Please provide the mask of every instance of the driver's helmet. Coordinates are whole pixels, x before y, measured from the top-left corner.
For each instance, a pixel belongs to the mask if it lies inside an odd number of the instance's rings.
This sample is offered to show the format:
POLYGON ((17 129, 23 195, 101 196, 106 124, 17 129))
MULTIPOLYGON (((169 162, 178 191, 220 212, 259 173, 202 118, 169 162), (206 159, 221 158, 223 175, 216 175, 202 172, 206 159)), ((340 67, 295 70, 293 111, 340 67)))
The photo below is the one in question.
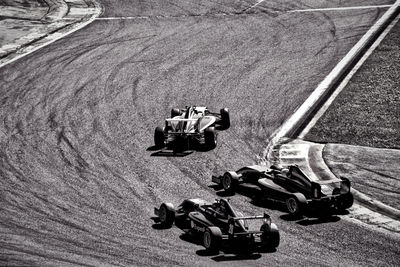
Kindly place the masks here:
POLYGON ((221 215, 226 215, 226 209, 224 205, 225 204, 221 202, 217 202, 213 204, 213 206, 214 210, 220 214, 221 215))
POLYGON ((272 170, 282 170, 283 169, 282 165, 278 164, 273 164, 275 165, 271 165, 270 168, 272 170))
POLYGON ((282 175, 285 175, 283 176, 289 177, 290 176, 290 172, 289 169, 285 168, 284 167, 281 171, 282 175))

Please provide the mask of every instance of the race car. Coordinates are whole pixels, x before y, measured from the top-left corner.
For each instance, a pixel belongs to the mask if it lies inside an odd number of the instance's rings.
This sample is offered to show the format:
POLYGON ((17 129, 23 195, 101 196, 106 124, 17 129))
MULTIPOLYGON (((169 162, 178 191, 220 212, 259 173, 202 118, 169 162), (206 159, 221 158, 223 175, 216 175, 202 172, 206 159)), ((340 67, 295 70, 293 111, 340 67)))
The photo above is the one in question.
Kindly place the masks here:
POLYGON ((216 199, 213 204, 201 199, 186 199, 175 209, 171 203, 162 203, 160 207, 153 209, 157 219, 161 226, 168 228, 174 224, 185 232, 195 237, 200 238, 205 249, 211 252, 219 252, 224 244, 239 247, 240 250, 248 252, 257 249, 274 249, 278 247, 280 242, 280 238, 279 231, 276 224, 272 223, 269 215, 265 213, 261 216, 244 216, 239 212, 235 211, 227 199, 216 199), (262 220, 263 222, 259 230, 249 230, 249 220, 262 220))
POLYGON ((312 181, 301 170, 297 165, 291 165, 285 168, 274 166, 269 167, 258 165, 253 165, 242 168, 235 172, 231 171, 226 172, 223 176, 213 176, 212 181, 223 188, 226 191, 232 193, 239 191, 246 193, 251 192, 251 194, 247 194, 262 202, 270 200, 285 204, 290 215, 295 216, 304 215, 306 211, 316 211, 326 215, 326 211, 332 211, 336 210, 342 212, 353 205, 353 196, 350 190, 350 181, 346 178, 312 181))
POLYGON ((228 108, 221 109, 219 114, 210 112, 207 107, 188 106, 184 109, 175 108, 171 110, 171 118, 165 120, 165 127, 157 127, 155 130, 154 137, 155 147, 162 148, 170 143, 173 144, 174 151, 179 150, 185 150, 193 144, 199 145, 203 145, 208 149, 212 149, 216 147, 217 141, 216 125, 220 129, 228 129, 230 126, 230 120, 228 108))

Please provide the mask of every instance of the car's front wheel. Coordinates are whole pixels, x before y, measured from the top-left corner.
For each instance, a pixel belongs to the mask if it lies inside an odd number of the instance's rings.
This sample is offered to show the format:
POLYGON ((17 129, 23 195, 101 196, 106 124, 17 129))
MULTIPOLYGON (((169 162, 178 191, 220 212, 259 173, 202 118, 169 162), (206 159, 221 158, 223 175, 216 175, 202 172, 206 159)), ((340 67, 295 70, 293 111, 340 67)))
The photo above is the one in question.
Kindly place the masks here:
POLYGON ((220 110, 221 118, 221 124, 223 128, 224 129, 228 129, 230 126, 230 117, 228 108, 224 108, 220 110))
POLYGON ((161 225, 163 225, 165 227, 171 227, 174 222, 175 218, 175 210, 172 204, 168 203, 162 203, 159 209, 159 218, 161 225))
POLYGON ((217 135, 214 127, 207 127, 204 132, 205 144, 208 149, 213 149, 216 147, 217 143, 217 135))
POLYGON ((175 118, 174 117, 182 115, 182 114, 181 110, 177 108, 173 108, 172 110, 171 108, 171 118, 175 118))
POLYGON ((280 243, 280 236, 279 231, 276 225, 277 224, 271 223, 271 225, 265 224, 262 225, 260 231, 262 232, 261 237, 262 247, 265 249, 273 249, 278 247, 280 243))
POLYGON ((286 199, 286 206, 290 215, 293 216, 297 216, 301 215, 305 206, 307 202, 303 194, 297 193, 295 193, 286 199))
POLYGON ((162 127, 158 127, 155 129, 154 138, 155 146, 159 148, 161 148, 165 146, 165 133, 163 128, 162 127))

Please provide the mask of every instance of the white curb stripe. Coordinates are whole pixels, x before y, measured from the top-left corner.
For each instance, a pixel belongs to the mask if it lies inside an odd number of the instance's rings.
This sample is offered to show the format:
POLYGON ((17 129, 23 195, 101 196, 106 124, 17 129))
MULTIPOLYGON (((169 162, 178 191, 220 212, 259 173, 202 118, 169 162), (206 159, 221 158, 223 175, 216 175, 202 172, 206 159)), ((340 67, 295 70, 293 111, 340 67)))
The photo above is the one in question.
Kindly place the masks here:
POLYGON ((299 12, 312 12, 329 11, 333 11, 352 10, 366 9, 383 8, 388 8, 392 6, 393 5, 378 5, 372 6, 359 6, 345 7, 327 8, 306 9, 293 10, 287 11, 288 13, 299 12))

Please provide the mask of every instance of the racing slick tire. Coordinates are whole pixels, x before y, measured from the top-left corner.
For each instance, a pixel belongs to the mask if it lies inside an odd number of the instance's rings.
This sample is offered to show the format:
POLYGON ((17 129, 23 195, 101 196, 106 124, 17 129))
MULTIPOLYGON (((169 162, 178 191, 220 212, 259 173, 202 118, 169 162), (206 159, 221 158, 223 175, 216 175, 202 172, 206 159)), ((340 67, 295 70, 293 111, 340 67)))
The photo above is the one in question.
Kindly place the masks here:
POLYGON ((351 194, 350 192, 340 196, 336 205, 338 210, 340 211, 344 211, 352 206, 354 202, 354 198, 352 192, 351 194))
POLYGON ((239 182, 238 179, 239 178, 237 173, 232 171, 228 171, 230 172, 227 172, 223 175, 221 183, 224 190, 228 192, 235 192, 239 182))
POLYGON ((228 129, 230 126, 230 117, 228 108, 224 108, 220 110, 221 118, 221 124, 223 128, 224 129, 228 129))
POLYGON ((288 211, 290 215, 295 217, 301 215, 307 203, 307 201, 304 195, 300 193, 295 193, 286 199, 286 204, 288 211))
POLYGON ((208 149, 213 149, 216 147, 217 143, 217 135, 214 127, 207 127, 204 132, 205 144, 208 149))
POLYGON ((273 223, 272 222, 270 226, 266 223, 261 226, 260 231, 262 232, 261 237, 261 245, 263 249, 274 249, 278 247, 280 243, 280 236, 279 231, 277 226, 273 223))
POLYGON ((207 227, 207 228, 203 234, 203 245, 207 251, 214 252, 218 252, 220 248, 222 237, 222 233, 219 227, 213 226, 209 227, 207 227))
POLYGON ((170 203, 162 203, 159 209, 159 216, 160 224, 165 227, 169 227, 168 228, 172 226, 175 220, 175 211, 174 206, 170 203))
POLYGON ((176 108, 173 108, 171 111, 171 118, 175 118, 174 117, 182 115, 182 111, 181 113, 180 109, 176 108))
POLYGON ((165 133, 163 128, 161 127, 157 127, 155 130, 154 136, 154 140, 155 146, 159 148, 163 148, 165 145, 165 133))

